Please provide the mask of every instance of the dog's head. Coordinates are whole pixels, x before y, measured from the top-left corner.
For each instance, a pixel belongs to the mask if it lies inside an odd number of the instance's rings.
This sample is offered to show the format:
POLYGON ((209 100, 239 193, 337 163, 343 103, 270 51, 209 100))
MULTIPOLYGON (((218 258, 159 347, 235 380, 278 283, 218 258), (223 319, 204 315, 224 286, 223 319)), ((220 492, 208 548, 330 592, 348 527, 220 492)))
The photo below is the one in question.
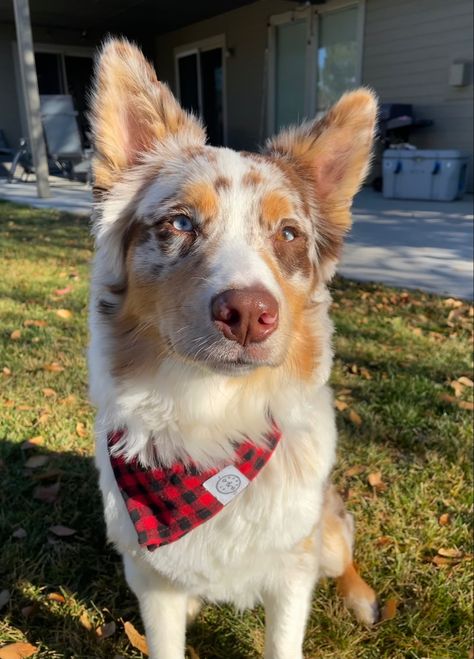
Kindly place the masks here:
POLYGON ((314 321, 318 300, 327 280, 332 276, 344 234, 349 229, 351 201, 366 172, 370 156, 377 104, 371 92, 363 89, 345 95, 321 120, 290 128, 268 141, 261 154, 243 153, 207 145, 205 133, 198 119, 185 112, 136 48, 125 41, 111 40, 105 45, 98 60, 91 115, 96 151, 94 166, 96 205, 96 231, 103 288, 98 303, 101 314, 115 328, 115 373, 158 365, 168 356, 176 357, 223 374, 242 375, 257 368, 285 366, 302 378, 309 378, 317 360, 317 328, 314 321))

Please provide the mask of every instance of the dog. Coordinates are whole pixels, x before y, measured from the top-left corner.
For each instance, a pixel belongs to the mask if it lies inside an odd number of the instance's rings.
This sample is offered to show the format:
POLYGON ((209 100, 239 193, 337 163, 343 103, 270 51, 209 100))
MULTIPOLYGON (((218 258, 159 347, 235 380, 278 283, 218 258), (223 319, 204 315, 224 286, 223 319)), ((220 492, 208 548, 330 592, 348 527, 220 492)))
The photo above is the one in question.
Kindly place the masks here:
POLYGON ((352 561, 353 521, 330 482, 336 447, 335 413, 328 383, 332 360, 329 282, 335 271, 344 235, 351 223, 350 207, 369 165, 376 115, 376 99, 365 87, 346 94, 320 119, 281 131, 256 154, 209 146, 200 120, 183 109, 136 46, 121 38, 106 41, 97 60, 90 112, 94 143, 94 231, 96 246, 91 292, 89 365, 91 397, 97 408, 96 457, 108 536, 123 557, 126 579, 138 601, 152 659, 184 659, 186 622, 197 613, 201 601, 230 602, 240 609, 262 603, 266 612, 265 659, 300 659, 314 585, 322 575, 336 578, 344 600, 365 625, 377 620, 376 594, 358 574, 352 561))

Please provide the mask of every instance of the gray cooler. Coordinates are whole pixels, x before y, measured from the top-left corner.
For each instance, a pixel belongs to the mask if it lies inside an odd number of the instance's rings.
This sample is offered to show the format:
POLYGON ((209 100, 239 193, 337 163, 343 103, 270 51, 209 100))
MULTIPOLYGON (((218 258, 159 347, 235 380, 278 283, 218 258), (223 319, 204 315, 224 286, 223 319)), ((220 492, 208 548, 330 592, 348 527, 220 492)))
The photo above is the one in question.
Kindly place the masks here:
POLYGON ((468 160, 467 156, 458 150, 429 150, 389 149, 384 152, 383 159, 383 196, 387 198, 451 201, 463 196, 466 186, 466 175, 468 160))

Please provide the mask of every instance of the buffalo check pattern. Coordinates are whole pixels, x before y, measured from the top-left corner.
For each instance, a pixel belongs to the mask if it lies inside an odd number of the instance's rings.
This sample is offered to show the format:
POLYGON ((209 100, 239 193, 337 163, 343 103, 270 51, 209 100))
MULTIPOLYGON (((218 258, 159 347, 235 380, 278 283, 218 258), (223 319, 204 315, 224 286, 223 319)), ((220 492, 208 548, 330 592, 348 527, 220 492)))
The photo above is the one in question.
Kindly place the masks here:
POLYGON ((281 437, 281 432, 275 424, 266 439, 266 446, 256 446, 250 439, 236 445, 234 460, 217 468, 201 471, 195 466, 177 462, 170 467, 144 468, 135 459, 128 462, 120 455, 115 455, 111 449, 126 434, 126 429, 117 430, 108 434, 109 456, 116 480, 129 514, 137 533, 139 544, 151 551, 161 546, 172 543, 213 517, 225 507, 203 484, 230 464, 236 467, 250 482, 256 477, 271 457, 281 437))

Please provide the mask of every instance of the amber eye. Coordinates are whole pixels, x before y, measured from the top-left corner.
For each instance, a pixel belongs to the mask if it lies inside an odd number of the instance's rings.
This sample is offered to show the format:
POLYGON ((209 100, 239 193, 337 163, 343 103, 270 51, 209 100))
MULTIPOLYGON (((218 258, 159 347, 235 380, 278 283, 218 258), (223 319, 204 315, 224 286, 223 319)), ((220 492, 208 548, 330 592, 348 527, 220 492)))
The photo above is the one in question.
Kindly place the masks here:
POLYGON ((291 227, 285 227, 280 230, 280 231, 278 235, 278 239, 286 242, 290 242, 294 240, 297 236, 296 230, 291 227))
POLYGON ((176 216, 172 222, 172 227, 178 231, 186 233, 191 232, 194 230, 193 224, 189 217, 184 215, 176 216))

